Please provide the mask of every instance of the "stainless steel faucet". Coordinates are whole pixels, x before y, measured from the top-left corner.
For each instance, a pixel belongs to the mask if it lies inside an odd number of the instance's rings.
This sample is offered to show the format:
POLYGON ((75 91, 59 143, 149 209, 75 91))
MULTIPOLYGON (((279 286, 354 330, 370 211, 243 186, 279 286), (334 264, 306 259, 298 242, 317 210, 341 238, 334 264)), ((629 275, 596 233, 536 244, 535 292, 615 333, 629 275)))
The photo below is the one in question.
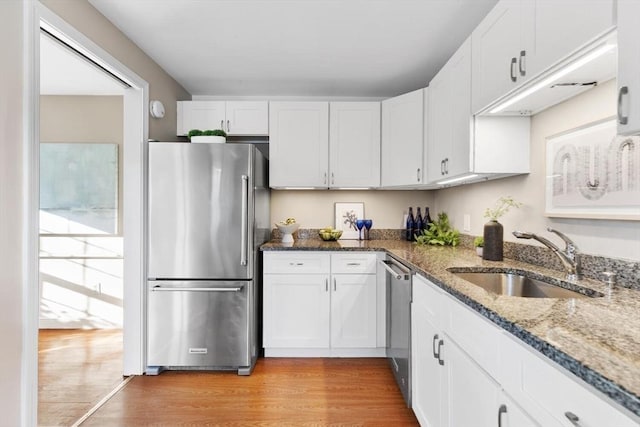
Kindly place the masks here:
POLYGON ((549 227, 547 231, 557 234, 565 243, 565 250, 563 251, 550 241, 545 238, 529 232, 514 231, 513 235, 518 238, 527 239, 533 239, 538 241, 548 247, 561 261, 567 272, 567 280, 574 281, 582 278, 581 265, 581 258, 577 247, 573 241, 564 234, 556 230, 549 227))

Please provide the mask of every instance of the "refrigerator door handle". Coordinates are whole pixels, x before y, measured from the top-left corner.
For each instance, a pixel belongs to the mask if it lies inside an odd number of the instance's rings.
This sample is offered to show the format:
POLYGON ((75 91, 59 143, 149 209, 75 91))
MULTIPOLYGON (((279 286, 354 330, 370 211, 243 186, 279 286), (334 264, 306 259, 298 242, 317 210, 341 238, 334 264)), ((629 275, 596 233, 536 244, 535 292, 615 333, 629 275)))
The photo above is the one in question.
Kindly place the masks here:
POLYGON ((242 219, 241 232, 241 253, 240 264, 246 267, 247 263, 248 253, 247 255, 248 244, 247 240, 248 236, 248 193, 249 177, 246 175, 242 175, 242 190, 241 215, 242 219))
POLYGON ((155 292, 158 291, 168 292, 185 291, 196 291, 219 292, 240 292, 243 288, 243 286, 235 287, 207 287, 209 288, 201 287, 163 287, 159 285, 154 286, 150 289, 155 292))

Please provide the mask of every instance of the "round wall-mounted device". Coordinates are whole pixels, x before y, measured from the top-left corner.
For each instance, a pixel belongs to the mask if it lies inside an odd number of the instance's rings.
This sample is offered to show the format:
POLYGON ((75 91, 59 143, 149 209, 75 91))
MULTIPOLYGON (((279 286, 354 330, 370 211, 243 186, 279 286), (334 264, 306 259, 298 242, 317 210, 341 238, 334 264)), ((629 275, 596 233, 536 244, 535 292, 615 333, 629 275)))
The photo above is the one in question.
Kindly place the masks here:
POLYGON ((154 100, 150 101, 150 115, 154 118, 163 118, 165 114, 165 110, 164 106, 162 102, 158 100, 154 100))

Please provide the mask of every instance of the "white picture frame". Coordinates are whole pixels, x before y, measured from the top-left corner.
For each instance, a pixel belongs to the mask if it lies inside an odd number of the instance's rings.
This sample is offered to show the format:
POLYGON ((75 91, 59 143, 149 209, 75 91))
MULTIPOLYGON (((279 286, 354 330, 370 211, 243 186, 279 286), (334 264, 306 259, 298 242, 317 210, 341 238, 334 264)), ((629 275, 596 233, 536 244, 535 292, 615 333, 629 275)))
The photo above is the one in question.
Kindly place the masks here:
POLYGON ((617 136, 616 118, 607 118, 547 138, 546 147, 546 171, 545 216, 552 217, 633 220, 640 220, 640 136, 617 136))
POLYGON ((355 224, 355 219, 364 219, 364 202, 335 202, 335 229, 342 230, 343 232, 339 240, 350 240, 359 238, 359 232, 355 224))

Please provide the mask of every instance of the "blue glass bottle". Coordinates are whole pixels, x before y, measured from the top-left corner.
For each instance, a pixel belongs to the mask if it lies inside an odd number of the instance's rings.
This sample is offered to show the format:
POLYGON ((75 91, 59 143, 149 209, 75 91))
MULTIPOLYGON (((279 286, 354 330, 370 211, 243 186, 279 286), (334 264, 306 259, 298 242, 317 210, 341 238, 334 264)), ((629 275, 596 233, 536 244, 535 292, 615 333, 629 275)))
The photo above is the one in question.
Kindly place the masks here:
POLYGON ((408 241, 413 241, 414 232, 415 226, 415 219, 413 213, 413 208, 409 206, 409 211, 406 222, 405 235, 405 239, 408 241))

